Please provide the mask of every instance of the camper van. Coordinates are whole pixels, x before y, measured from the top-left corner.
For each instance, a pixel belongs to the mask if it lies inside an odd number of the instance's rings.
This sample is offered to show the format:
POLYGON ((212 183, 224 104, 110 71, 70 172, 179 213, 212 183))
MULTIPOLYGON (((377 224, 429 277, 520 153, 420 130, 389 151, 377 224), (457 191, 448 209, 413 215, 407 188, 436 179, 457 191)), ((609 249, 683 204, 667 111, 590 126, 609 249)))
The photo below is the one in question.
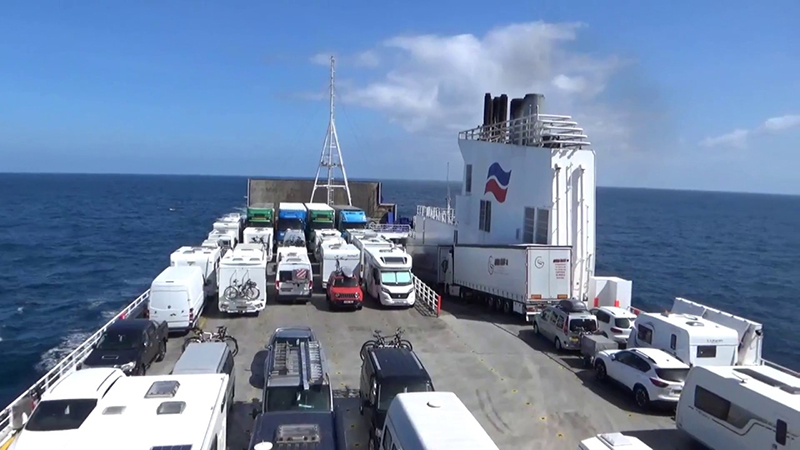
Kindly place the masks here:
POLYGON ((373 231, 369 230, 363 230, 365 231, 354 236, 351 233, 349 242, 356 246, 361 253, 361 264, 363 269, 365 265, 367 255, 365 249, 370 248, 380 248, 389 249, 393 247, 393 244, 389 241, 381 237, 373 231))
POLYGON ((195 266, 169 266, 156 277, 151 285, 147 308, 147 312, 150 319, 161 322, 166 321, 170 332, 188 330, 195 326, 203 310, 205 301, 203 275, 202 268, 195 266))
POLYGON ((201 268, 205 286, 212 295, 216 291, 217 285, 216 275, 220 259, 220 251, 219 247, 198 247, 184 246, 172 253, 170 257, 170 266, 196 266, 201 268))
POLYGON ((370 446, 370 450, 385 449, 409 450, 424 449, 448 449, 465 448, 465 443, 469 443, 468 448, 472 450, 500 450, 489 435, 460 399, 453 392, 419 392, 399 393, 391 403, 380 438, 380 446, 376 441, 370 446))
POLYGON ((383 248, 366 246, 364 253, 363 278, 365 289, 372 297, 379 300, 382 305, 392 305, 413 306, 415 302, 415 289, 411 272, 412 264, 411 256, 398 247, 383 248))
POLYGON ((218 272, 219 298, 219 311, 226 313, 258 313, 265 308, 267 300, 267 260, 261 244, 241 244, 222 258, 218 272))
POLYGON ((346 243, 343 238, 327 240, 321 248, 320 265, 320 277, 323 289, 327 289, 327 282, 331 273, 340 268, 354 274, 358 273, 360 261, 360 252, 354 245, 346 243))
POLYGON ((229 381, 229 377, 224 374, 192 374, 188 375, 173 375, 130 377, 121 378, 116 382, 81 428, 81 435, 74 439, 81 443, 80 448, 95 450, 113 448, 214 450, 227 448, 227 419, 230 403, 226 401, 229 381), (120 439, 124 439, 124 444, 120 444, 120 439))
POLYGON ((678 404, 675 421, 678 428, 710 449, 800 449, 800 433, 797 428, 800 418, 800 403, 796 400, 800 394, 800 377, 764 365, 758 366, 712 367, 694 366, 684 383, 684 389, 678 404))
POLYGON ((694 315, 664 312, 660 314, 654 313, 640 313, 636 319, 634 325, 627 342, 627 348, 644 347, 650 347, 660 349, 672 355, 689 365, 720 366, 730 366, 736 364, 738 358, 739 334, 734 330, 694 315))
POLYGON ((313 292, 313 276, 312 267, 307 255, 305 248, 303 247, 281 254, 276 270, 276 281, 275 285, 277 294, 277 300, 282 301, 293 301, 299 299, 306 301, 310 300, 313 292))
POLYGON ((243 243, 248 244, 259 244, 263 246, 267 261, 270 262, 272 261, 274 245, 273 237, 274 231, 272 228, 260 227, 249 227, 244 229, 244 236, 243 243))
POLYGON ((324 229, 320 230, 314 230, 311 235, 309 243, 309 249, 313 254, 315 259, 318 261, 321 259, 320 254, 320 248, 323 242, 330 239, 334 239, 341 238, 341 232, 337 230, 333 229, 324 229))

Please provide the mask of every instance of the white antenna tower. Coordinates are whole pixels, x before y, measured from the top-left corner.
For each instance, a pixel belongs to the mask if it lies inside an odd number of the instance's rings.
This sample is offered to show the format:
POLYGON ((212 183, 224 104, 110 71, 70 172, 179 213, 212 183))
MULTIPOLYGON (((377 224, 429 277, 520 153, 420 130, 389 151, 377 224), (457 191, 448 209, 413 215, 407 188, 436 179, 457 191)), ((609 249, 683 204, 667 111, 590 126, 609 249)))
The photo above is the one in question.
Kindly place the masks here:
POLYGON ((322 149, 321 156, 312 191, 310 202, 314 202, 314 196, 317 188, 325 187, 327 191, 327 204, 330 205, 334 203, 334 189, 339 188, 343 188, 346 193, 348 205, 352 205, 352 201, 345 168, 338 139, 338 135, 335 125, 335 92, 334 88, 335 66, 335 59, 331 55, 330 82, 330 115, 329 124, 322 149), (342 173, 343 183, 339 184, 334 182, 334 175, 333 168, 339 167, 342 173), (327 181, 324 185, 320 183, 320 174, 323 168, 327 168, 327 181))

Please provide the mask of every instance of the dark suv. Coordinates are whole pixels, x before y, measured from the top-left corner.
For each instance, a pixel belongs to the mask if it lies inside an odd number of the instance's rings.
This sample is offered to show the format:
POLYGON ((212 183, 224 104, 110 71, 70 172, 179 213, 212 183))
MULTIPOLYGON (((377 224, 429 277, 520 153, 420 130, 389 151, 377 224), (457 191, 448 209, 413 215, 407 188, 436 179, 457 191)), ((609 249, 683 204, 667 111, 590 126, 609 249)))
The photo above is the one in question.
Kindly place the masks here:
POLYGON ((376 449, 380 438, 387 412, 392 401, 397 394, 407 392, 427 392, 435 389, 428 373, 415 353, 410 349, 391 347, 383 347, 368 350, 363 362, 360 379, 360 413, 366 417, 369 424, 370 449, 376 449))

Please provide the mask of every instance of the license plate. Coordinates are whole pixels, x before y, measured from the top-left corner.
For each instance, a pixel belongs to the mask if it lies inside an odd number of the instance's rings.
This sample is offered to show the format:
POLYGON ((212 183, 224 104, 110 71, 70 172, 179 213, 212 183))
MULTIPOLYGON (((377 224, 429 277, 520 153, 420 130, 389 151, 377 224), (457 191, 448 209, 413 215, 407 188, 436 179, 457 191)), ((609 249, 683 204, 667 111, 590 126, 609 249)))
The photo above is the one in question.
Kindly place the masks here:
POLYGON ((572 337, 571 340, 573 342, 578 342, 578 338, 574 337, 572 337))
POLYGON ((672 393, 676 395, 680 395, 682 391, 682 389, 674 389, 673 388, 672 393))
POLYGON ((355 302, 351 300, 346 300, 348 301, 343 301, 344 304, 352 304, 355 302))
POLYGON ((281 289, 282 292, 287 292, 292 291, 292 287, 284 287, 282 288, 281 289))

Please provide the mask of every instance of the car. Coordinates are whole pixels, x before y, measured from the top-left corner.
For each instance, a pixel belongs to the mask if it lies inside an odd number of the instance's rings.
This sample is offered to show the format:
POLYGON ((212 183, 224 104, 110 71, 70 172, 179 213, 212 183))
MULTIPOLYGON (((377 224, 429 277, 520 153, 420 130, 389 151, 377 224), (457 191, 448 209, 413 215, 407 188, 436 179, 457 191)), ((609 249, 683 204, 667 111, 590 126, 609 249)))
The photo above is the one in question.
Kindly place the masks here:
POLYGON ((633 322, 637 316, 628 310, 619 307, 615 307, 603 306, 605 307, 594 308, 589 311, 597 318, 598 329, 602 334, 618 343, 627 343, 630 332, 633 326, 633 322))
POLYGON ((333 271, 328 279, 326 293, 326 299, 330 309, 341 308, 362 309, 364 296, 358 277, 351 273, 345 273, 345 271, 333 271))
POLYGON ((144 375, 153 362, 161 361, 165 357, 169 330, 167 322, 159 322, 147 319, 132 318, 115 321, 105 330, 97 345, 82 363, 81 368, 109 367, 122 369, 126 374, 144 375))
POLYGON ((611 380, 632 391, 635 403, 641 408, 646 410, 653 402, 668 403, 676 406, 683 388, 684 382, 689 372, 690 367, 671 355, 661 350, 652 348, 634 348, 622 350, 605 350, 598 353, 595 359, 596 378, 600 381, 611 380))
POLYGON ((556 350, 575 350, 580 348, 580 335, 587 333, 593 333, 597 327, 596 317, 589 313, 584 302, 565 300, 554 306, 548 306, 541 313, 534 316, 533 325, 534 333, 540 335, 553 342, 556 350))

